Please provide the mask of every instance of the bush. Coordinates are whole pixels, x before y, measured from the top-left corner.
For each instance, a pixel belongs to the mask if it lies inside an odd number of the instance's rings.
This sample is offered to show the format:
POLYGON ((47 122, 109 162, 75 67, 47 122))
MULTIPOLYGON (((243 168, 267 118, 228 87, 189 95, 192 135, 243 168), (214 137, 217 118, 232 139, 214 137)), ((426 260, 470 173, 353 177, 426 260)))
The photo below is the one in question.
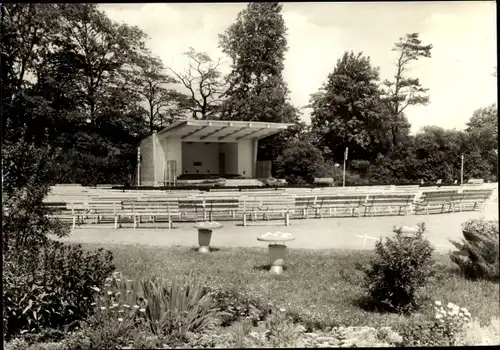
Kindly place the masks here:
POLYGON ((235 290, 234 289, 228 290, 219 289, 213 291, 213 297, 217 307, 225 314, 222 317, 221 326, 226 327, 243 318, 248 318, 252 320, 255 327, 257 322, 265 319, 270 312, 271 308, 268 304, 263 302, 260 300, 256 300, 245 297, 235 290))
POLYGON ((498 221, 477 220, 473 219, 464 223, 462 229, 463 235, 465 239, 460 242, 450 241, 459 250, 450 253, 450 260, 457 265, 463 275, 471 279, 476 279, 499 280, 499 225, 498 221))
MULTIPOLYGON (((63 237, 69 233, 69 227, 58 220, 47 217, 44 208, 43 201, 49 190, 50 180, 53 174, 55 152, 48 148, 42 148, 20 141, 14 144, 8 143, 2 145, 2 245, 3 253, 7 254, 9 250, 13 250, 12 256, 25 255, 29 252, 35 254, 37 249, 43 246, 48 239, 48 234, 53 234, 59 237, 63 237)), ((5 255, 4 259, 9 259, 9 255, 5 255)))
POLYGON ((87 317, 91 312, 95 294, 93 288, 102 286, 106 277, 114 270, 112 253, 101 249, 92 253, 84 252, 80 246, 65 245, 55 241, 50 241, 35 254, 17 258, 12 257, 4 262, 3 284, 4 300, 3 322, 6 338, 14 335, 37 331, 44 328, 62 329, 65 325, 71 327, 76 326, 78 321, 87 317))
POLYGON ((375 251, 376 255, 371 261, 369 268, 359 268, 365 272, 364 281, 371 300, 379 309, 400 312, 409 312, 419 306, 418 295, 418 291, 434 273, 433 268, 434 262, 431 257, 433 249, 429 241, 423 238, 425 226, 422 222, 418 227, 418 231, 410 237, 405 236, 400 229, 394 228, 395 238, 386 238, 385 243, 381 240, 376 243, 375 251))

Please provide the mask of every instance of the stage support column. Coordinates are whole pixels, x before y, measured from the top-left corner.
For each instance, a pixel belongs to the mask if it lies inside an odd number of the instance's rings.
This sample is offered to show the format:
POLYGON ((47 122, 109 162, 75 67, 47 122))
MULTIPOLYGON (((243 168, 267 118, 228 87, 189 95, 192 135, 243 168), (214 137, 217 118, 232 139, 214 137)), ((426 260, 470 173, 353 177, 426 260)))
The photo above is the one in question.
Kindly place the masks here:
POLYGON ((253 152, 252 157, 253 155, 252 170, 252 178, 255 178, 256 176, 257 161, 258 147, 258 139, 253 139, 252 142, 252 148, 253 152))

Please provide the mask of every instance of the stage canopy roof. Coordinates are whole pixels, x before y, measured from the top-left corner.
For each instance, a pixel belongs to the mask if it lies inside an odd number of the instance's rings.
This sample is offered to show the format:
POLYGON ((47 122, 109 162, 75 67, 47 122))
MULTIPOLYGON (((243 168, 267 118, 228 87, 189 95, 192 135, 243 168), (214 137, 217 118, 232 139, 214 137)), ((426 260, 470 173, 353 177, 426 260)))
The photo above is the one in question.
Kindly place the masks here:
POLYGON ((162 130, 158 132, 158 136, 165 137, 180 137, 182 141, 189 142, 237 142, 240 140, 248 139, 257 140, 274 134, 287 129, 294 124, 258 122, 234 121, 206 120, 184 120, 173 123, 162 130))

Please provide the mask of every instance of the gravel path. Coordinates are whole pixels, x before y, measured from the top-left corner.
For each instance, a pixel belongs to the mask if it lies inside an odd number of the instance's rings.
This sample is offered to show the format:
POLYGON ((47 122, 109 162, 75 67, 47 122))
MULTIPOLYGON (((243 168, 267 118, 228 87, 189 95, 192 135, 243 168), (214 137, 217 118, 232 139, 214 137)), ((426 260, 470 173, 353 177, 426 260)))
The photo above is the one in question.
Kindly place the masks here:
MULTIPOLYGON (((377 238, 391 236, 393 226, 408 225, 415 225, 420 222, 425 222, 427 227, 426 235, 439 251, 448 251, 452 246, 447 239, 462 239, 461 224, 468 219, 484 217, 488 219, 498 219, 498 202, 489 202, 483 212, 473 212, 427 215, 418 215, 386 217, 334 218, 299 220, 291 220, 291 226, 287 227, 278 221, 258 221, 243 228, 239 222, 222 222, 224 227, 215 231, 212 237, 211 245, 217 247, 262 247, 266 244, 257 241, 256 237, 268 231, 282 231, 292 233, 297 239, 288 243, 289 248, 324 249, 338 248, 343 249, 363 249, 372 249, 377 238)), ((78 228, 62 241, 78 243, 117 244, 140 244, 160 246, 169 246, 173 245, 190 246, 198 244, 196 231, 193 227, 193 223, 176 223, 174 229, 168 230, 164 224, 157 228, 158 224, 147 223, 135 230, 129 225, 114 231, 112 224, 98 225, 86 225, 78 228)))

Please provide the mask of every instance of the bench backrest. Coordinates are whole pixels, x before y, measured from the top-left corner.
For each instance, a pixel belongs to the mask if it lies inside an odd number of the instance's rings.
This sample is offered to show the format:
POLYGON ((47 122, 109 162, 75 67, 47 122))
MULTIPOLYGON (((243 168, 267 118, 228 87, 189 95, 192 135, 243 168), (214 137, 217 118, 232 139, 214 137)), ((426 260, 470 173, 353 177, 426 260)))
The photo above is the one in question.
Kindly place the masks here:
POLYGON ((121 210, 125 212, 132 213, 175 213, 179 212, 179 206, 178 201, 174 200, 169 201, 167 200, 138 200, 136 201, 123 201, 122 204, 121 210))
POLYGON ((116 214, 117 211, 121 209, 122 205, 122 201, 103 201, 100 200, 96 201, 90 201, 88 205, 89 210, 91 213, 110 214, 116 214))
POLYGON ((485 201, 489 199, 493 193, 493 189, 464 189, 460 198, 461 201, 471 200, 478 201, 485 201))
POLYGON ((367 203, 370 204, 388 204, 386 205, 395 204, 409 204, 413 202, 415 198, 416 194, 414 193, 385 193, 383 194, 371 194, 368 196, 367 203))
POLYGON ((435 190, 433 191, 423 191, 420 197, 420 201, 423 203, 430 203, 430 202, 434 203, 439 202, 437 203, 450 201, 456 199, 459 195, 458 190, 451 191, 449 190, 445 190, 441 191, 439 190, 435 190))
POLYGON ((241 198, 243 205, 244 210, 250 210, 258 208, 262 210, 282 210, 289 209, 293 207, 295 198, 290 195, 278 195, 273 197, 261 196, 249 196, 241 198))

